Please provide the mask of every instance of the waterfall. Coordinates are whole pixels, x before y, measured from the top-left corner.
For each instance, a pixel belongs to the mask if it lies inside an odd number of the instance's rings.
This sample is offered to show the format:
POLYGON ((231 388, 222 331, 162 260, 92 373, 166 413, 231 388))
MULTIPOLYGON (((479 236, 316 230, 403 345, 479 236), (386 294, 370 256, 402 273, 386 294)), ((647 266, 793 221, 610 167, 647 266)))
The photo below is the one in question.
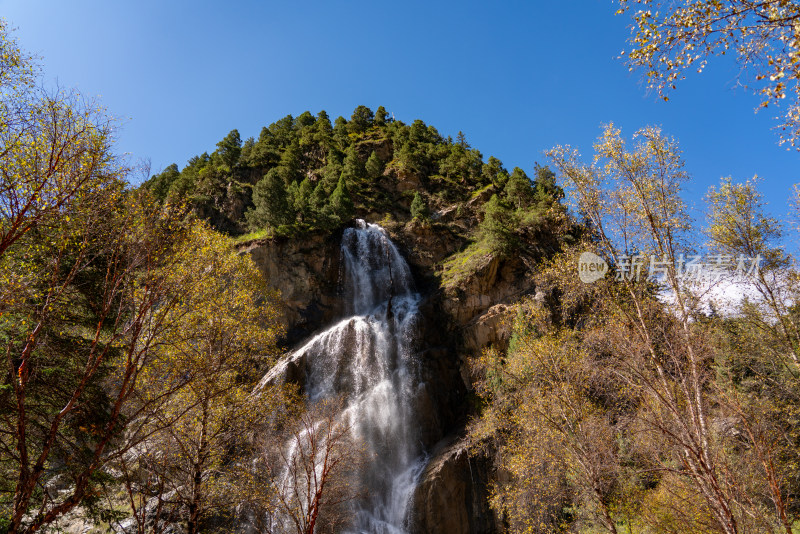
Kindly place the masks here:
POLYGON ((357 442, 365 447, 370 461, 361 470, 358 477, 365 496, 353 504, 353 521, 348 530, 352 534, 403 534, 411 496, 424 463, 422 447, 416 430, 415 399, 419 385, 418 366, 414 356, 420 296, 416 293, 409 266, 381 227, 358 219, 356 227, 345 229, 341 244, 342 272, 341 284, 347 317, 314 337, 295 352, 295 357, 304 357, 307 363, 306 392, 311 402, 339 396, 345 399, 340 419, 352 428, 357 442))

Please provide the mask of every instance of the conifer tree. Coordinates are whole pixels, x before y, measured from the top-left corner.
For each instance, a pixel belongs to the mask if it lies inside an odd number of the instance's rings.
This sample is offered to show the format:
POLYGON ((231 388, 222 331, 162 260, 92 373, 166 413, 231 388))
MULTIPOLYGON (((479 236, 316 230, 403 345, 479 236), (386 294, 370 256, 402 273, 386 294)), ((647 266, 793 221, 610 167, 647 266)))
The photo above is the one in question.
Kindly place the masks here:
POLYGON ((301 129, 309 126, 313 126, 316 120, 314 116, 308 111, 305 111, 295 119, 295 123, 297 128, 301 129))
POLYGON ((294 200, 294 208, 300 216, 302 221, 305 222, 312 217, 312 196, 314 192, 314 186, 310 179, 306 178, 299 184, 294 200))
POLYGON ((529 206, 533 199, 534 192, 532 182, 521 168, 515 167, 506 184, 504 191, 508 200, 515 208, 520 209, 529 206))
POLYGON ((354 213, 354 205, 347 187, 344 173, 340 178, 336 188, 333 192, 330 198, 329 207, 330 212, 338 222, 344 222, 352 217, 354 213))
POLYGON ((376 153, 373 150, 365 165, 366 175, 370 178, 375 179, 381 176, 384 170, 384 163, 376 153))
POLYGON ((180 177, 180 173, 178 169, 177 164, 173 163, 164 169, 161 173, 154 175, 144 183, 144 186, 150 189, 154 197, 160 201, 164 201, 166 199, 172 185, 180 177))
POLYGON ((314 126, 315 132, 313 136, 314 141, 321 147, 325 149, 330 147, 333 134, 333 127, 327 113, 323 110, 317 114, 316 122, 314 126))
POLYGON ((502 163, 499 159, 493 156, 490 156, 487 162, 482 166, 482 176, 496 187, 503 187, 508 179, 508 172, 503 168, 502 163))
POLYGON ((400 150, 396 152, 396 159, 399 169, 405 172, 415 174, 421 172, 421 156, 414 149, 411 142, 406 142, 401 146, 400 150))
POLYGON ((287 200, 289 208, 294 208, 299 195, 299 182, 293 180, 286 189, 287 195, 287 200))
POLYGON ((284 181, 286 187, 293 181, 301 179, 302 175, 303 161, 302 150, 297 140, 288 145, 281 156, 280 165, 280 173, 284 181))
POLYGON ((331 162, 323 168, 320 183, 322 185, 326 195, 330 195, 338 183, 339 178, 342 174, 343 170, 343 166, 336 162, 331 162))
POLYGON ((338 144, 341 149, 344 149, 347 145, 349 141, 348 137, 348 133, 347 120, 343 117, 339 116, 335 121, 333 129, 333 137, 338 144))
POLYGON ((372 124, 374 115, 371 109, 362 105, 358 105, 351 116, 351 120, 348 124, 348 129, 350 133, 360 133, 366 131, 372 124))
POLYGON ((360 159, 357 151, 353 145, 348 150, 343 165, 343 170, 342 172, 345 179, 351 183, 356 183, 367 177, 367 172, 364 164, 360 159))
POLYGON ((253 229, 258 229, 268 225, 275 227, 284 224, 288 224, 293 216, 286 187, 278 169, 272 168, 253 188, 253 199, 254 207, 247 212, 246 216, 249 226, 253 229))
POLYGON ((534 188, 534 199, 536 203, 543 204, 551 204, 564 198, 564 191, 561 187, 557 185, 555 173, 547 166, 541 166, 536 163, 535 170, 535 176, 533 184, 534 188))
POLYGON ((505 202, 497 195, 492 195, 491 199, 483 206, 484 218, 480 225, 479 229, 481 236, 487 243, 493 252, 502 256, 506 256, 513 250, 515 243, 513 232, 513 215, 509 205, 505 202))
POLYGON ((217 143, 218 150, 214 153, 219 156, 221 164, 229 171, 235 167, 240 157, 242 143, 240 135, 237 129, 233 129, 227 136, 217 143))
POLYGON ((411 213, 412 217, 418 219, 423 220, 427 220, 429 216, 429 210, 426 202, 422 198, 419 192, 415 192, 413 200, 411 204, 411 213))
POLYGON ((374 116, 373 123, 376 126, 383 126, 389 121, 389 117, 387 112, 384 106, 379 106, 376 111, 374 116))
POLYGON ((323 217, 328 198, 328 194, 325 188, 323 181, 319 181, 314 189, 310 198, 309 207, 315 218, 319 220, 323 217))

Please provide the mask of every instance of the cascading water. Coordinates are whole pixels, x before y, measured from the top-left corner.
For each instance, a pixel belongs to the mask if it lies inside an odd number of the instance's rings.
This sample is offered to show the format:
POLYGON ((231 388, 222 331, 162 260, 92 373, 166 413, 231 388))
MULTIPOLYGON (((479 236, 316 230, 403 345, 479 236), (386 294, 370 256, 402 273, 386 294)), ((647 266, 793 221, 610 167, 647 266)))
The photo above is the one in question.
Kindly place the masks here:
POLYGON ((419 383, 417 365, 413 357, 417 326, 419 296, 414 290, 413 279, 407 264, 381 227, 358 220, 356 227, 345 230, 341 243, 343 296, 348 317, 316 336, 295 352, 295 357, 305 357, 309 371, 305 390, 312 402, 336 396, 344 396, 345 407, 340 418, 353 429, 356 438, 373 460, 364 467, 360 475, 364 498, 356 503, 353 524, 348 528, 352 533, 403 534, 411 496, 424 463, 423 451, 415 428, 415 402, 419 383))

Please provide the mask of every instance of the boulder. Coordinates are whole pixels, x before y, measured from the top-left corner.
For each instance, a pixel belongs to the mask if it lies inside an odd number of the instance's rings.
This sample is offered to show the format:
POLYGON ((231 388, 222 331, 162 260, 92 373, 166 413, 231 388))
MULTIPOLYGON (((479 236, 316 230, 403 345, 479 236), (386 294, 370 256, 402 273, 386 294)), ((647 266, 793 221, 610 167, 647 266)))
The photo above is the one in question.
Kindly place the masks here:
POLYGON ((480 354, 484 348, 493 347, 501 351, 506 349, 511 336, 514 308, 506 304, 496 304, 478 316, 474 318, 464 327, 463 346, 465 352, 473 354, 480 354))
POLYGON ((481 457, 471 458, 465 439, 448 438, 444 440, 435 447, 431 458, 421 475, 419 483, 413 495, 412 508, 413 512, 409 522, 410 531, 419 534, 488 534, 499 531, 496 519, 488 505, 488 486, 490 466, 488 459, 481 457))

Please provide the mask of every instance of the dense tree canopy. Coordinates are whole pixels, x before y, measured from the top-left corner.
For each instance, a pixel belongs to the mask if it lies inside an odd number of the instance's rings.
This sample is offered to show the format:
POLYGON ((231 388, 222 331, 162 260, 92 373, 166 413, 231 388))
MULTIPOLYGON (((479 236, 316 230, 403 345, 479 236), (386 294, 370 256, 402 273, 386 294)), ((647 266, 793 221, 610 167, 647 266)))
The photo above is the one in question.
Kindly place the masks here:
MULTIPOLYGON (((435 128, 418 119, 409 125, 393 119, 382 106, 375 113, 366 106, 357 106, 349 120, 340 116, 332 124, 325 110, 315 115, 305 112, 296 117, 290 115, 262 129, 258 139, 250 138, 243 142, 235 129, 218 143, 215 152, 192 158, 182 170, 173 164, 143 184, 161 201, 183 200, 193 206, 195 213, 217 229, 234 235, 268 228, 270 232, 290 234, 345 223, 353 214, 379 210, 392 213, 397 210, 395 181, 412 180, 427 194, 429 208, 455 202, 466 202, 476 190, 492 185, 499 190, 505 188, 509 175, 497 158, 492 157, 485 163, 480 152, 469 145, 463 132, 459 132, 456 139, 441 136, 435 128), (342 176, 353 210, 330 207, 342 176)), ((517 209, 528 206, 533 195, 530 178, 518 168, 507 191, 514 199, 511 203, 517 209)), ((410 214, 410 195, 404 209, 410 214)))

